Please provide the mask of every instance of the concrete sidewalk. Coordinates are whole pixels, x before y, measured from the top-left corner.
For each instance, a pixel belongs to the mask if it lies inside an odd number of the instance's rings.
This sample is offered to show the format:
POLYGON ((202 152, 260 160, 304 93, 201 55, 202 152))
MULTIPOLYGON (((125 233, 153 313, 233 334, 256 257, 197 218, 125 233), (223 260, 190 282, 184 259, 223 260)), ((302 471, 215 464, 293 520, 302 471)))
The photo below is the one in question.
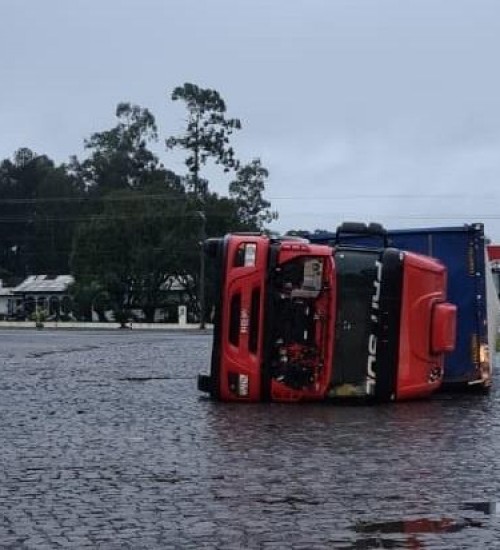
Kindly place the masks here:
MULTIPOLYGON (((59 329, 105 330, 115 330, 121 328, 120 323, 112 322, 102 323, 104 322, 77 322, 49 321, 43 322, 43 327, 37 327, 35 321, 0 321, 0 329, 32 329, 36 328, 59 329)), ((142 323, 132 322, 127 324, 124 330, 128 329, 145 330, 199 330, 199 323, 142 323)), ((206 329, 211 330, 214 326, 206 324, 206 329)))

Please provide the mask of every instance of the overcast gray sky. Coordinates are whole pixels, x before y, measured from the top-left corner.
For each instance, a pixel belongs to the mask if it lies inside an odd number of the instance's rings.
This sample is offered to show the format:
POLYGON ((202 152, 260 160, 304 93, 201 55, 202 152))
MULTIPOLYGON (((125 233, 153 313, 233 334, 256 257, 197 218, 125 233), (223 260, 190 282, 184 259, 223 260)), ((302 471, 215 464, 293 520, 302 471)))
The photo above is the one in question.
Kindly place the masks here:
MULTIPOLYGON (((488 235, 500 243, 500 0, 0 0, 0 159, 10 156, 18 147, 27 146, 60 162, 82 152, 83 138, 113 125, 115 105, 126 100, 152 109, 164 137, 183 128, 183 109, 168 99, 172 88, 187 81, 217 89, 226 100, 229 115, 241 118, 244 127, 234 143, 243 161, 259 156, 270 172, 266 194, 281 216, 274 226, 277 230, 331 228, 343 220, 378 221, 390 227, 450 225, 484 221, 488 235)), ((181 174, 184 165, 157 146, 163 161, 181 174)), ((224 193, 228 188, 223 178, 214 178, 211 189, 224 193)))

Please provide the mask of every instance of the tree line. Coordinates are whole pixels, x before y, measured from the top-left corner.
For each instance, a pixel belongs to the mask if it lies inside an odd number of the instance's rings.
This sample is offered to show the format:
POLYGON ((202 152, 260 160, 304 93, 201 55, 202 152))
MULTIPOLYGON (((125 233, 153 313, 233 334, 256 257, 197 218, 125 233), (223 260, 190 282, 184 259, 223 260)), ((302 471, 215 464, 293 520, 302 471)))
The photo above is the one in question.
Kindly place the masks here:
MULTIPOLYGON (((141 311, 145 320, 151 322, 159 308, 168 308, 169 287, 180 282, 184 289, 184 301, 199 318, 201 240, 206 237, 219 236, 231 231, 261 231, 272 218, 271 205, 264 197, 266 180, 270 176, 258 157, 243 163, 232 146, 232 135, 243 127, 239 119, 228 117, 225 102, 217 91, 187 83, 172 90, 171 99, 182 103, 186 110, 186 125, 181 134, 167 137, 164 142, 166 152, 175 149, 183 151, 186 169, 184 174, 177 174, 166 166, 152 150, 152 145, 160 140, 155 117, 148 109, 122 102, 116 108, 116 125, 109 129, 94 133, 84 141, 85 158, 70 157, 69 162, 57 165, 49 156, 22 148, 0 163, 0 277, 7 283, 17 282, 31 274, 73 274, 75 282, 71 289, 74 317, 83 320, 91 319, 92 309, 104 321, 106 311, 112 311, 116 320, 123 322, 130 318, 131 311, 141 311), (231 176, 227 196, 211 191, 205 168, 210 161, 231 176)), ((209 312, 211 298, 208 293, 205 311, 209 312)))

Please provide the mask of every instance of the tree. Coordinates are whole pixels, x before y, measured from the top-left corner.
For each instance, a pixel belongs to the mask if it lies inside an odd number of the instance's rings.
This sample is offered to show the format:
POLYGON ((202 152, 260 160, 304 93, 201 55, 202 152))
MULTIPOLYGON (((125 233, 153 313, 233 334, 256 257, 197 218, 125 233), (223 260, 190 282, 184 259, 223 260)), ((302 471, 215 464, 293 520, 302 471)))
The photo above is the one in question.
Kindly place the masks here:
POLYGON ((263 198, 263 193, 265 189, 265 181, 269 175, 267 169, 262 166, 260 159, 255 159, 248 164, 238 169, 236 179, 229 184, 229 195, 236 203, 239 221, 247 230, 262 230, 265 223, 269 223, 274 217, 270 210, 271 203, 263 198))
POLYGON ((72 265, 77 282, 75 295, 85 297, 95 288, 102 289, 117 320, 126 320, 130 309, 142 309, 148 321, 152 321, 157 307, 161 304, 164 287, 175 265, 173 256, 182 241, 179 231, 182 214, 186 207, 186 196, 181 178, 165 168, 149 148, 149 143, 158 137, 154 116, 146 109, 121 102, 116 109, 117 125, 111 129, 94 134, 85 143, 90 156, 82 162, 74 158, 73 167, 75 175, 83 181, 89 200, 84 222, 80 226, 73 248, 72 265), (93 281, 98 287, 89 286, 93 281))
POLYGON ((149 148, 149 144, 158 138, 155 118, 149 110, 129 103, 119 103, 115 112, 118 122, 116 126, 109 130, 95 133, 85 141, 85 149, 91 152, 89 157, 81 163, 73 156, 71 167, 76 175, 81 179, 88 190, 102 194, 123 189, 143 187, 158 177, 157 171, 162 169, 158 159, 149 148))
POLYGON ((130 307, 131 271, 131 259, 130 236, 124 214, 119 213, 118 203, 112 202, 106 202, 103 213, 80 225, 75 236, 71 261, 72 273, 75 278, 75 289, 74 296, 76 300, 82 300, 77 304, 86 318, 89 314, 88 302, 92 297, 92 288, 102 289, 108 296, 110 308, 113 312, 116 320, 120 322, 127 316, 127 311, 130 307))
POLYGON ((95 311, 98 317, 100 322, 107 322, 105 312, 111 308, 111 306, 107 292, 95 278, 91 276, 86 276, 78 278, 69 288, 69 293, 72 299, 73 309, 77 319, 90 322, 92 321, 92 312, 95 311))
POLYGON ((84 200, 84 193, 77 180, 69 176, 65 164, 49 172, 45 178, 40 181, 37 190, 37 200, 34 218, 34 253, 32 263, 33 272, 40 274, 60 274, 69 273, 69 262, 73 237, 78 221, 84 200))
POLYGON ((159 199, 152 200, 145 198, 141 210, 134 215, 133 222, 135 229, 132 244, 132 274, 133 278, 132 293, 132 302, 134 307, 142 309, 148 322, 154 322, 156 308, 167 306, 167 293, 171 288, 173 282, 180 279, 186 268, 184 259, 190 260, 197 255, 196 247, 191 244, 196 235, 196 228, 190 218, 188 210, 188 205, 184 192, 159 199))
MULTIPOLYGON (((166 141, 167 150, 179 147, 187 151, 188 155, 185 161, 189 174, 187 181, 195 202, 195 208, 199 211, 201 223, 200 234, 200 241, 204 240, 206 236, 206 225, 205 202, 208 191, 208 182, 200 177, 200 168, 210 159, 222 166, 225 172, 238 168, 238 163, 233 150, 229 143, 229 138, 234 131, 241 128, 240 119, 226 118, 226 105, 219 93, 215 90, 201 88, 191 83, 186 83, 173 90, 171 97, 174 101, 180 100, 184 102, 188 111, 187 127, 185 133, 179 136, 171 136, 166 141)), ((199 283, 200 329, 205 327, 205 260, 202 248, 200 248, 199 259, 199 283)))
MULTIPOLYGON (((181 271, 180 258, 184 252, 186 240, 192 239, 191 235, 195 229, 185 213, 187 202, 184 193, 170 189, 164 184, 163 189, 153 188, 121 190, 107 195, 102 200, 102 211, 80 226, 73 246, 72 267, 76 282, 85 288, 92 281, 107 294, 109 305, 118 321, 127 319, 132 308, 142 310, 147 322, 154 322, 156 308, 162 307, 169 281, 181 271)), ((196 248, 190 253, 196 255, 196 248)))
POLYGON ((239 166, 232 148, 229 144, 229 136, 236 130, 241 128, 240 120, 233 118, 226 118, 226 106, 224 101, 216 90, 202 88, 190 83, 174 88, 171 98, 175 101, 180 100, 185 102, 188 112, 187 126, 185 133, 179 136, 171 136, 166 141, 167 150, 179 147, 187 151, 188 155, 185 161, 190 176, 191 190, 196 197, 204 197, 208 190, 204 182, 200 177, 201 166, 205 165, 208 159, 212 159, 216 164, 220 164, 226 172, 239 166))
POLYGON ((47 155, 39 155, 27 148, 22 148, 15 153, 12 160, 6 159, 0 163, 0 217, 2 221, 2 229, 0 237, 0 262, 4 270, 16 278, 22 278, 29 274, 59 274, 68 272, 71 242, 75 225, 75 217, 79 209, 82 196, 82 190, 77 181, 69 175, 65 165, 57 166, 47 155))

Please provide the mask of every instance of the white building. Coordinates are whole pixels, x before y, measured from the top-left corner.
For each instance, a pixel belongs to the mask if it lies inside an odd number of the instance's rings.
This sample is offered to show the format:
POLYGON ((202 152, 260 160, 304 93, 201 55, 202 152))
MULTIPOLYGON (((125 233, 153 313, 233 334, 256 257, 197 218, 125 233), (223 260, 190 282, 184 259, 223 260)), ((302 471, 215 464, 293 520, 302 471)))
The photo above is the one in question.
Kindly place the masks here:
POLYGON ((55 276, 43 275, 33 275, 26 278, 22 283, 10 290, 11 292, 11 307, 10 316, 20 315, 28 318, 35 310, 42 310, 46 312, 49 317, 58 317, 61 312, 70 312, 70 299, 68 293, 69 286, 74 282, 74 278, 70 275, 59 275, 55 276))
POLYGON ((8 288, 3 286, 3 282, 0 278, 0 319, 4 319, 11 316, 13 312, 15 301, 13 298, 13 288, 8 288))

